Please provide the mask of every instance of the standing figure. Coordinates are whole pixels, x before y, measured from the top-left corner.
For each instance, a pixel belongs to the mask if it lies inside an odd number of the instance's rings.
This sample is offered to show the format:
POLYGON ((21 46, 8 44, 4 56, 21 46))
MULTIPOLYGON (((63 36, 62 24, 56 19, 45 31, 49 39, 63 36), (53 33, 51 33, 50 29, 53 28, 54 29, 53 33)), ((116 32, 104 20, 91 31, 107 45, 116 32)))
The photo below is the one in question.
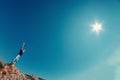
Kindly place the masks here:
POLYGON ((19 52, 17 56, 12 60, 11 64, 15 64, 23 54, 25 51, 24 47, 25 43, 24 44, 23 42, 22 47, 19 52))

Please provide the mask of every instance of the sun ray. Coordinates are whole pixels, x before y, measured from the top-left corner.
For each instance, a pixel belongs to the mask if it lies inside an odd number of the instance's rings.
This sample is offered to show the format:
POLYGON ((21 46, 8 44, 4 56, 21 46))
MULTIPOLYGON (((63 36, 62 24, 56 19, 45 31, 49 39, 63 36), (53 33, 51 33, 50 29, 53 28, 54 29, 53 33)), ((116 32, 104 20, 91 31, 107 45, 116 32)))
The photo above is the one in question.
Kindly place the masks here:
POLYGON ((102 29, 102 24, 101 24, 97 22, 94 22, 96 23, 92 25, 92 31, 96 32, 96 34, 99 34, 102 29))

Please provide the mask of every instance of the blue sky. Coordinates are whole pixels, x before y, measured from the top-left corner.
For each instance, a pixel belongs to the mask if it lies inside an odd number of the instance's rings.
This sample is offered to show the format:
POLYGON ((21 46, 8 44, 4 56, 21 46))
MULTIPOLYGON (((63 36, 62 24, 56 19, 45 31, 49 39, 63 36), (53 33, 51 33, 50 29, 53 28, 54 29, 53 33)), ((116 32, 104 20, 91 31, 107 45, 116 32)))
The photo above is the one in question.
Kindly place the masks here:
POLYGON ((43 0, 45 1, 39 0, 16 0, 18 1, 12 0, 1 0, 0 3, 0 55, 0 59, 6 62, 10 62, 18 53, 20 48, 23 41, 26 43, 25 47, 26 51, 24 55, 22 56, 20 60, 16 65, 21 71, 27 73, 36 75, 44 78, 48 80, 120 80, 119 74, 120 68, 119 64, 120 60, 120 38, 119 34, 120 26, 120 9, 120 1, 118 0, 111 1, 105 0, 98 1, 92 0, 69 0, 71 1, 63 0, 43 0), (96 32, 92 32, 91 25, 96 21, 102 24, 103 29, 98 36, 94 33, 96 32))

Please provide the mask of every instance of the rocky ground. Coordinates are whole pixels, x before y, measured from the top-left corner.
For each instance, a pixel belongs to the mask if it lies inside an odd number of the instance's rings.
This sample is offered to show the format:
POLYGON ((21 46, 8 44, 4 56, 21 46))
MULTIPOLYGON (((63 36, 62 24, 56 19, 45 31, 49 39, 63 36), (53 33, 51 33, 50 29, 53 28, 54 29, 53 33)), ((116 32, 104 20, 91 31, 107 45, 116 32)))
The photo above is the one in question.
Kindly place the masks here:
POLYGON ((25 74, 19 71, 19 69, 18 69, 12 64, 6 64, 2 62, 0 62, 0 80, 44 80, 44 79, 36 77, 37 76, 25 74))

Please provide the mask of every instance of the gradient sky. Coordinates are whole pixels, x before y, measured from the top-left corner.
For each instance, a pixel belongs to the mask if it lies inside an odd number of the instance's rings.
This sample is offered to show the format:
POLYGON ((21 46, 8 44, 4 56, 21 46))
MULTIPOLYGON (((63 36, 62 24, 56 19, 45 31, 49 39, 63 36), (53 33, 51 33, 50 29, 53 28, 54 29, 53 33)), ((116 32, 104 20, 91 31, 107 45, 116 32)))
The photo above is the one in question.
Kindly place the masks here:
POLYGON ((0 3, 0 59, 6 62, 10 62, 18 53, 20 48, 23 41, 26 43, 25 47, 26 51, 19 61, 16 65, 21 71, 27 73, 39 76, 44 78, 47 80, 120 80, 120 58, 120 35, 119 37, 120 31, 120 0, 113 0, 115 1, 109 0, 70 0, 31 0, 1 0, 0 3), (94 33, 96 32, 92 32, 91 25, 95 23, 95 21, 102 23, 103 29, 98 36, 94 33))

